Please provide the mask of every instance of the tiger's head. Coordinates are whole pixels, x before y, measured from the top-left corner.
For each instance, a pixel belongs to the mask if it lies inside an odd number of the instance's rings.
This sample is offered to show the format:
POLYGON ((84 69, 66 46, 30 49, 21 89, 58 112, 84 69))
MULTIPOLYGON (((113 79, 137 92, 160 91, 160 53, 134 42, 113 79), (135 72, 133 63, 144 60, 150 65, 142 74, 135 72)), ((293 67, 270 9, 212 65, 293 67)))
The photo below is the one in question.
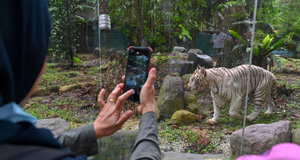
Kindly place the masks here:
POLYGON ((196 91, 198 87, 203 88, 207 86, 208 84, 205 78, 206 76, 206 72, 205 68, 198 65, 197 69, 194 72, 191 76, 189 81, 188 88, 189 89, 193 91, 196 91))

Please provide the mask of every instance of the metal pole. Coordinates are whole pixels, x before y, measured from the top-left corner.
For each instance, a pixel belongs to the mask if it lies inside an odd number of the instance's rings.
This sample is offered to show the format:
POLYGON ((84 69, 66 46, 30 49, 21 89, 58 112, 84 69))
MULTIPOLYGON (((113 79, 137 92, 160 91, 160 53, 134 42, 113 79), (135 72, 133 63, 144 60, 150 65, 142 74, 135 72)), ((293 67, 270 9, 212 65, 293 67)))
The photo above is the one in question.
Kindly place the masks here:
POLYGON ((246 120, 247 113, 248 97, 249 88, 251 73, 252 57, 253 53, 253 49, 255 33, 256 14, 257 8, 257 1, 259 0, 255 0, 254 11, 252 25, 253 25, 251 41, 251 46, 249 62, 249 69, 247 77, 247 87, 245 103, 244 112, 243 124, 242 137, 241 146, 240 155, 244 154, 243 153, 244 138, 245 134, 245 130, 246 120))

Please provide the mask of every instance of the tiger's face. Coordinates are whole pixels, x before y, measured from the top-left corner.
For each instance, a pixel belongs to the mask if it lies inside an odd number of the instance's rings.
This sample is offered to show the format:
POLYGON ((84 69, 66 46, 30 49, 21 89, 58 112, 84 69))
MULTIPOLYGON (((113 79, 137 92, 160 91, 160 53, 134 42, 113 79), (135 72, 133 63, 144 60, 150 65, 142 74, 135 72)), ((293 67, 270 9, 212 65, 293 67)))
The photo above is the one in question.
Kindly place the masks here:
POLYGON ((188 84, 188 89, 191 89, 192 91, 196 91, 198 87, 202 88, 206 87, 206 84, 204 79, 206 75, 206 72, 204 67, 202 67, 198 66, 197 68, 191 76, 188 84))

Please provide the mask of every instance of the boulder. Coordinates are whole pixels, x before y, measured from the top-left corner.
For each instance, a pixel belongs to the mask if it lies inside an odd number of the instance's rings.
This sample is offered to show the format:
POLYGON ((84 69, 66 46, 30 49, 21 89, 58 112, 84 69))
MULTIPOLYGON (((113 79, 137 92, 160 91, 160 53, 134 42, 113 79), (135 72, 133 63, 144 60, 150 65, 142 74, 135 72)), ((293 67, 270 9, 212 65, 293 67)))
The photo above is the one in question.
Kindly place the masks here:
MULTIPOLYGON (((257 124, 246 127, 245 130, 244 141, 243 154, 262 154, 273 146, 280 143, 289 142, 291 141, 291 122, 289 121, 280 121, 275 123, 267 124, 257 124)), ((240 156, 240 151, 242 136, 242 129, 241 129, 234 132, 233 132, 230 138, 231 156, 234 158, 240 156)))
POLYGON ((80 88, 82 86, 79 84, 73 84, 71 85, 61 86, 59 90, 61 92, 66 92, 71 91, 71 90, 80 88))
POLYGON ((192 74, 186 74, 182 76, 182 77, 184 84, 189 83, 190 78, 192 74))
POLYGON ((113 62, 107 62, 109 63, 101 64, 99 70, 103 70, 102 71, 106 70, 110 67, 113 66, 113 62))
POLYGON ((31 97, 46 96, 50 95, 47 89, 45 88, 47 87, 42 86, 38 86, 34 93, 33 93, 31 97))
POLYGON ((292 143, 294 143, 300 145, 300 128, 293 130, 292 135, 292 143))
POLYGON ((54 92, 55 93, 59 92, 59 88, 60 90, 59 86, 53 85, 49 86, 47 86, 46 89, 50 92, 54 92))
POLYGON ((67 131, 71 129, 71 128, 68 122, 65 120, 59 118, 56 118, 52 119, 39 119, 35 125, 38 128, 45 128, 51 130, 51 131, 55 137, 56 137, 62 133, 67 131))
POLYGON ((191 103, 186 106, 186 110, 187 110, 195 114, 198 114, 199 113, 199 109, 198 105, 194 103, 191 103))
POLYGON ((199 65, 206 68, 212 68, 213 66, 213 62, 211 57, 207 55, 200 55, 192 53, 190 55, 189 53, 188 61, 192 61, 194 62, 193 69, 193 73, 195 69, 196 71, 197 66, 199 65))
POLYGON ((156 105, 156 112, 157 120, 161 119, 160 118, 160 116, 161 114, 159 109, 156 105))
POLYGON ((192 61, 182 61, 178 62, 180 63, 180 74, 181 76, 186 74, 193 73, 194 71, 194 67, 193 69, 194 65, 194 62, 192 61))
POLYGON ((179 110, 177 111, 172 115, 170 124, 177 125, 184 124, 186 125, 191 124, 197 122, 197 116, 195 114, 185 110, 179 110))
POLYGON ((171 76, 180 77, 180 73, 176 72, 172 73, 170 73, 171 76))
POLYGON ((130 158, 132 148, 135 142, 135 140, 137 136, 137 131, 119 131, 108 137, 104 137, 102 138, 97 140, 98 146, 98 155, 93 157, 101 160, 105 160, 109 159, 114 160, 129 160, 130 158))
POLYGON ((162 155, 162 160, 229 160, 229 158, 225 157, 226 156, 220 154, 216 155, 210 154, 200 154, 202 155, 196 154, 185 153, 171 152, 163 152, 162 155))
POLYGON ((196 98, 192 93, 185 91, 184 94, 184 102, 185 106, 186 106, 191 103, 195 103, 196 102, 196 98))
POLYGON ((167 119, 171 118, 174 112, 184 109, 184 95, 183 82, 181 78, 182 77, 166 76, 164 79, 162 86, 160 90, 159 97, 157 103, 157 105, 160 111, 161 119, 167 119))
POLYGON ((187 52, 188 56, 190 54, 196 54, 201 55, 204 53, 199 49, 191 49, 187 52))
POLYGON ((187 50, 183 47, 179 46, 175 46, 173 49, 173 51, 177 51, 183 53, 187 50))
POLYGON ((186 53, 179 53, 179 57, 182 59, 187 59, 188 58, 188 54, 186 53))

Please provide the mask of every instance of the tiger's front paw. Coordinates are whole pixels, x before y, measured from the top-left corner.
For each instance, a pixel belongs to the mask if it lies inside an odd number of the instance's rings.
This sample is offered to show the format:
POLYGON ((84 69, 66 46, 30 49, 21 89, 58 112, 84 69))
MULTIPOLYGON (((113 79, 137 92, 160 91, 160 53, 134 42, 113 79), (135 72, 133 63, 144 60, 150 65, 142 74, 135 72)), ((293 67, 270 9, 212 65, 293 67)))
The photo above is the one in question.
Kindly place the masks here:
POLYGON ((205 122, 208 124, 213 125, 217 124, 217 121, 216 121, 212 119, 209 119, 205 122))

